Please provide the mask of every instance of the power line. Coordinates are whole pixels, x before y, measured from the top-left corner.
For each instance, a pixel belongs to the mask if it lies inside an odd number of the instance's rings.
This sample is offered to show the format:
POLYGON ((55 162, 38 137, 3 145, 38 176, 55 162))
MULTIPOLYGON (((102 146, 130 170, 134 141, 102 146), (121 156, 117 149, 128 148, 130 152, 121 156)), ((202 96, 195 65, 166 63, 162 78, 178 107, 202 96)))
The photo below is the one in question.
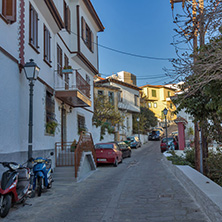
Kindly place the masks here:
MULTIPOLYGON (((151 75, 147 75, 147 77, 145 76, 136 76, 137 81, 138 80, 149 79, 156 79, 168 77, 169 76, 167 76, 164 74, 152 74, 154 75, 149 76, 151 75)), ((107 74, 99 73, 101 75, 107 77, 112 77, 110 76, 114 75, 116 74, 105 75, 107 74)), ((124 79, 131 79, 131 77, 124 77, 124 79)), ((119 79, 118 75, 117 78, 119 79)))
MULTIPOLYGON (((146 59, 159 60, 170 61, 174 58, 166 58, 156 57, 141 55, 127 52, 116 49, 106 46, 99 44, 95 42, 91 41, 91 43, 105 49, 116 52, 117 53, 118 53, 130 56, 146 59)), ((71 33, 79 37, 82 37, 80 36, 76 33, 71 31, 71 33)), ((66 32, 65 30, 61 32, 66 32)))

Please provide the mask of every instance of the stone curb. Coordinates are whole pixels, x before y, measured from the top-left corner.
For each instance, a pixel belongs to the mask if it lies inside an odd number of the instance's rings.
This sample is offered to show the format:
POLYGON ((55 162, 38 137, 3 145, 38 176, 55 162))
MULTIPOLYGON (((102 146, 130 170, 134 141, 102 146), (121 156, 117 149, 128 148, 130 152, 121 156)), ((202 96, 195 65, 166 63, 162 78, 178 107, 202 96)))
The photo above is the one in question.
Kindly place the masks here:
POLYGON ((169 168, 187 191, 195 200, 199 205, 202 209, 204 213, 208 216, 209 220, 215 222, 221 222, 222 220, 222 187, 218 185, 208 178, 189 166, 185 165, 183 166, 173 165, 171 161, 168 161, 164 154, 162 160, 165 165, 169 167, 169 168))

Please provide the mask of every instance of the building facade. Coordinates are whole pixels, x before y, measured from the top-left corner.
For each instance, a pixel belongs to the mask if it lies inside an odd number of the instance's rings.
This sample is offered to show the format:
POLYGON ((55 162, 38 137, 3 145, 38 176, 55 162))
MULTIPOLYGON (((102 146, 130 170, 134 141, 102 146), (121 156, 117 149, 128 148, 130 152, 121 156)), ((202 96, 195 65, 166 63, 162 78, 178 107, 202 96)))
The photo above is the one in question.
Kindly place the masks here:
POLYGON ((117 128, 119 135, 119 140, 125 140, 127 136, 131 136, 133 133, 133 113, 140 113, 140 101, 139 96, 140 88, 132 84, 127 83, 122 81, 115 78, 114 78, 109 77, 105 79, 101 79, 95 83, 98 85, 98 84, 106 86, 111 86, 119 88, 119 92, 118 90, 117 95, 118 108, 124 116, 125 117, 122 126, 120 124, 117 128))
POLYGON ((173 103, 170 98, 171 97, 175 95, 175 93, 176 89, 164 86, 165 85, 147 85, 140 87, 142 90, 141 95, 143 103, 142 105, 150 109, 155 115, 158 119, 159 122, 164 122, 165 117, 163 113, 164 107, 168 109, 167 117, 167 121, 169 122, 173 122, 176 118, 176 114, 175 116, 174 112, 176 109, 175 105, 173 103))
POLYGON ((32 58, 41 70, 38 77, 34 84, 33 111, 33 155, 42 155, 55 148, 55 143, 64 143, 68 141, 78 140, 81 129, 86 129, 90 132, 92 128, 93 104, 93 76, 98 73, 98 60, 97 33, 105 30, 90 0, 13 0, 9 1, 5 0, 0 0, 0 25, 1 29, 0 38, 0 60, 1 68, 0 73, 1 77, 0 90, 2 97, 2 103, 0 106, 0 131, 1 141, 0 150, 1 158, 11 159, 15 161, 21 161, 27 159, 28 139, 29 88, 29 83, 24 74, 23 66, 32 58))

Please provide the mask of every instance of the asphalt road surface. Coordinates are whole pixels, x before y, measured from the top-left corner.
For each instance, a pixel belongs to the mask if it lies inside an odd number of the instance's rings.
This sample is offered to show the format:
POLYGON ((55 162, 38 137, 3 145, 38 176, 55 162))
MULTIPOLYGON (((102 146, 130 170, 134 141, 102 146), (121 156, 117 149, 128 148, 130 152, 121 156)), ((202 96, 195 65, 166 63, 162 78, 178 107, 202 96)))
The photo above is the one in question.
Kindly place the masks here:
POLYGON ((181 222, 204 222, 209 221, 205 215, 190 195, 185 190, 180 183, 166 166, 162 160, 163 156, 160 152, 159 146, 160 142, 150 141, 137 150, 132 150, 132 157, 123 160, 123 163, 116 167, 110 166, 99 166, 96 172, 85 180, 79 183, 74 182, 66 183, 63 185, 55 180, 53 187, 40 197, 36 197, 27 201, 31 206, 27 205, 23 206, 19 205, 12 208, 7 217, 1 221, 31 222, 34 221, 43 222, 47 221, 54 222, 66 222, 70 221, 77 222, 170 222, 176 221, 181 222))

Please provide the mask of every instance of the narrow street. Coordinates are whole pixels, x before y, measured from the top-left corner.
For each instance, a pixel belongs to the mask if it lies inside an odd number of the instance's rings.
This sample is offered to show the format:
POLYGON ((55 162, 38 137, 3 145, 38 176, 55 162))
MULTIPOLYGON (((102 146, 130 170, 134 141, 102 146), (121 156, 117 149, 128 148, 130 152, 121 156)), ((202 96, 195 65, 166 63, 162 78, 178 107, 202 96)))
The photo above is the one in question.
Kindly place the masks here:
POLYGON ((123 163, 117 167, 109 166, 99 166, 96 172, 85 180, 79 183, 72 182, 62 185, 55 180, 53 188, 45 193, 40 197, 36 197, 27 201, 27 203, 32 203, 32 206, 27 205, 23 207, 21 205, 11 210, 8 216, 1 221, 30 221, 36 221, 41 222, 45 221, 60 222, 64 221, 87 222, 156 222, 166 221, 169 222, 175 221, 182 222, 206 222, 208 220, 189 194, 184 189, 180 183, 162 161, 163 156, 160 152, 159 146, 159 142, 150 141, 137 150, 133 150, 131 158, 124 159, 123 163))

